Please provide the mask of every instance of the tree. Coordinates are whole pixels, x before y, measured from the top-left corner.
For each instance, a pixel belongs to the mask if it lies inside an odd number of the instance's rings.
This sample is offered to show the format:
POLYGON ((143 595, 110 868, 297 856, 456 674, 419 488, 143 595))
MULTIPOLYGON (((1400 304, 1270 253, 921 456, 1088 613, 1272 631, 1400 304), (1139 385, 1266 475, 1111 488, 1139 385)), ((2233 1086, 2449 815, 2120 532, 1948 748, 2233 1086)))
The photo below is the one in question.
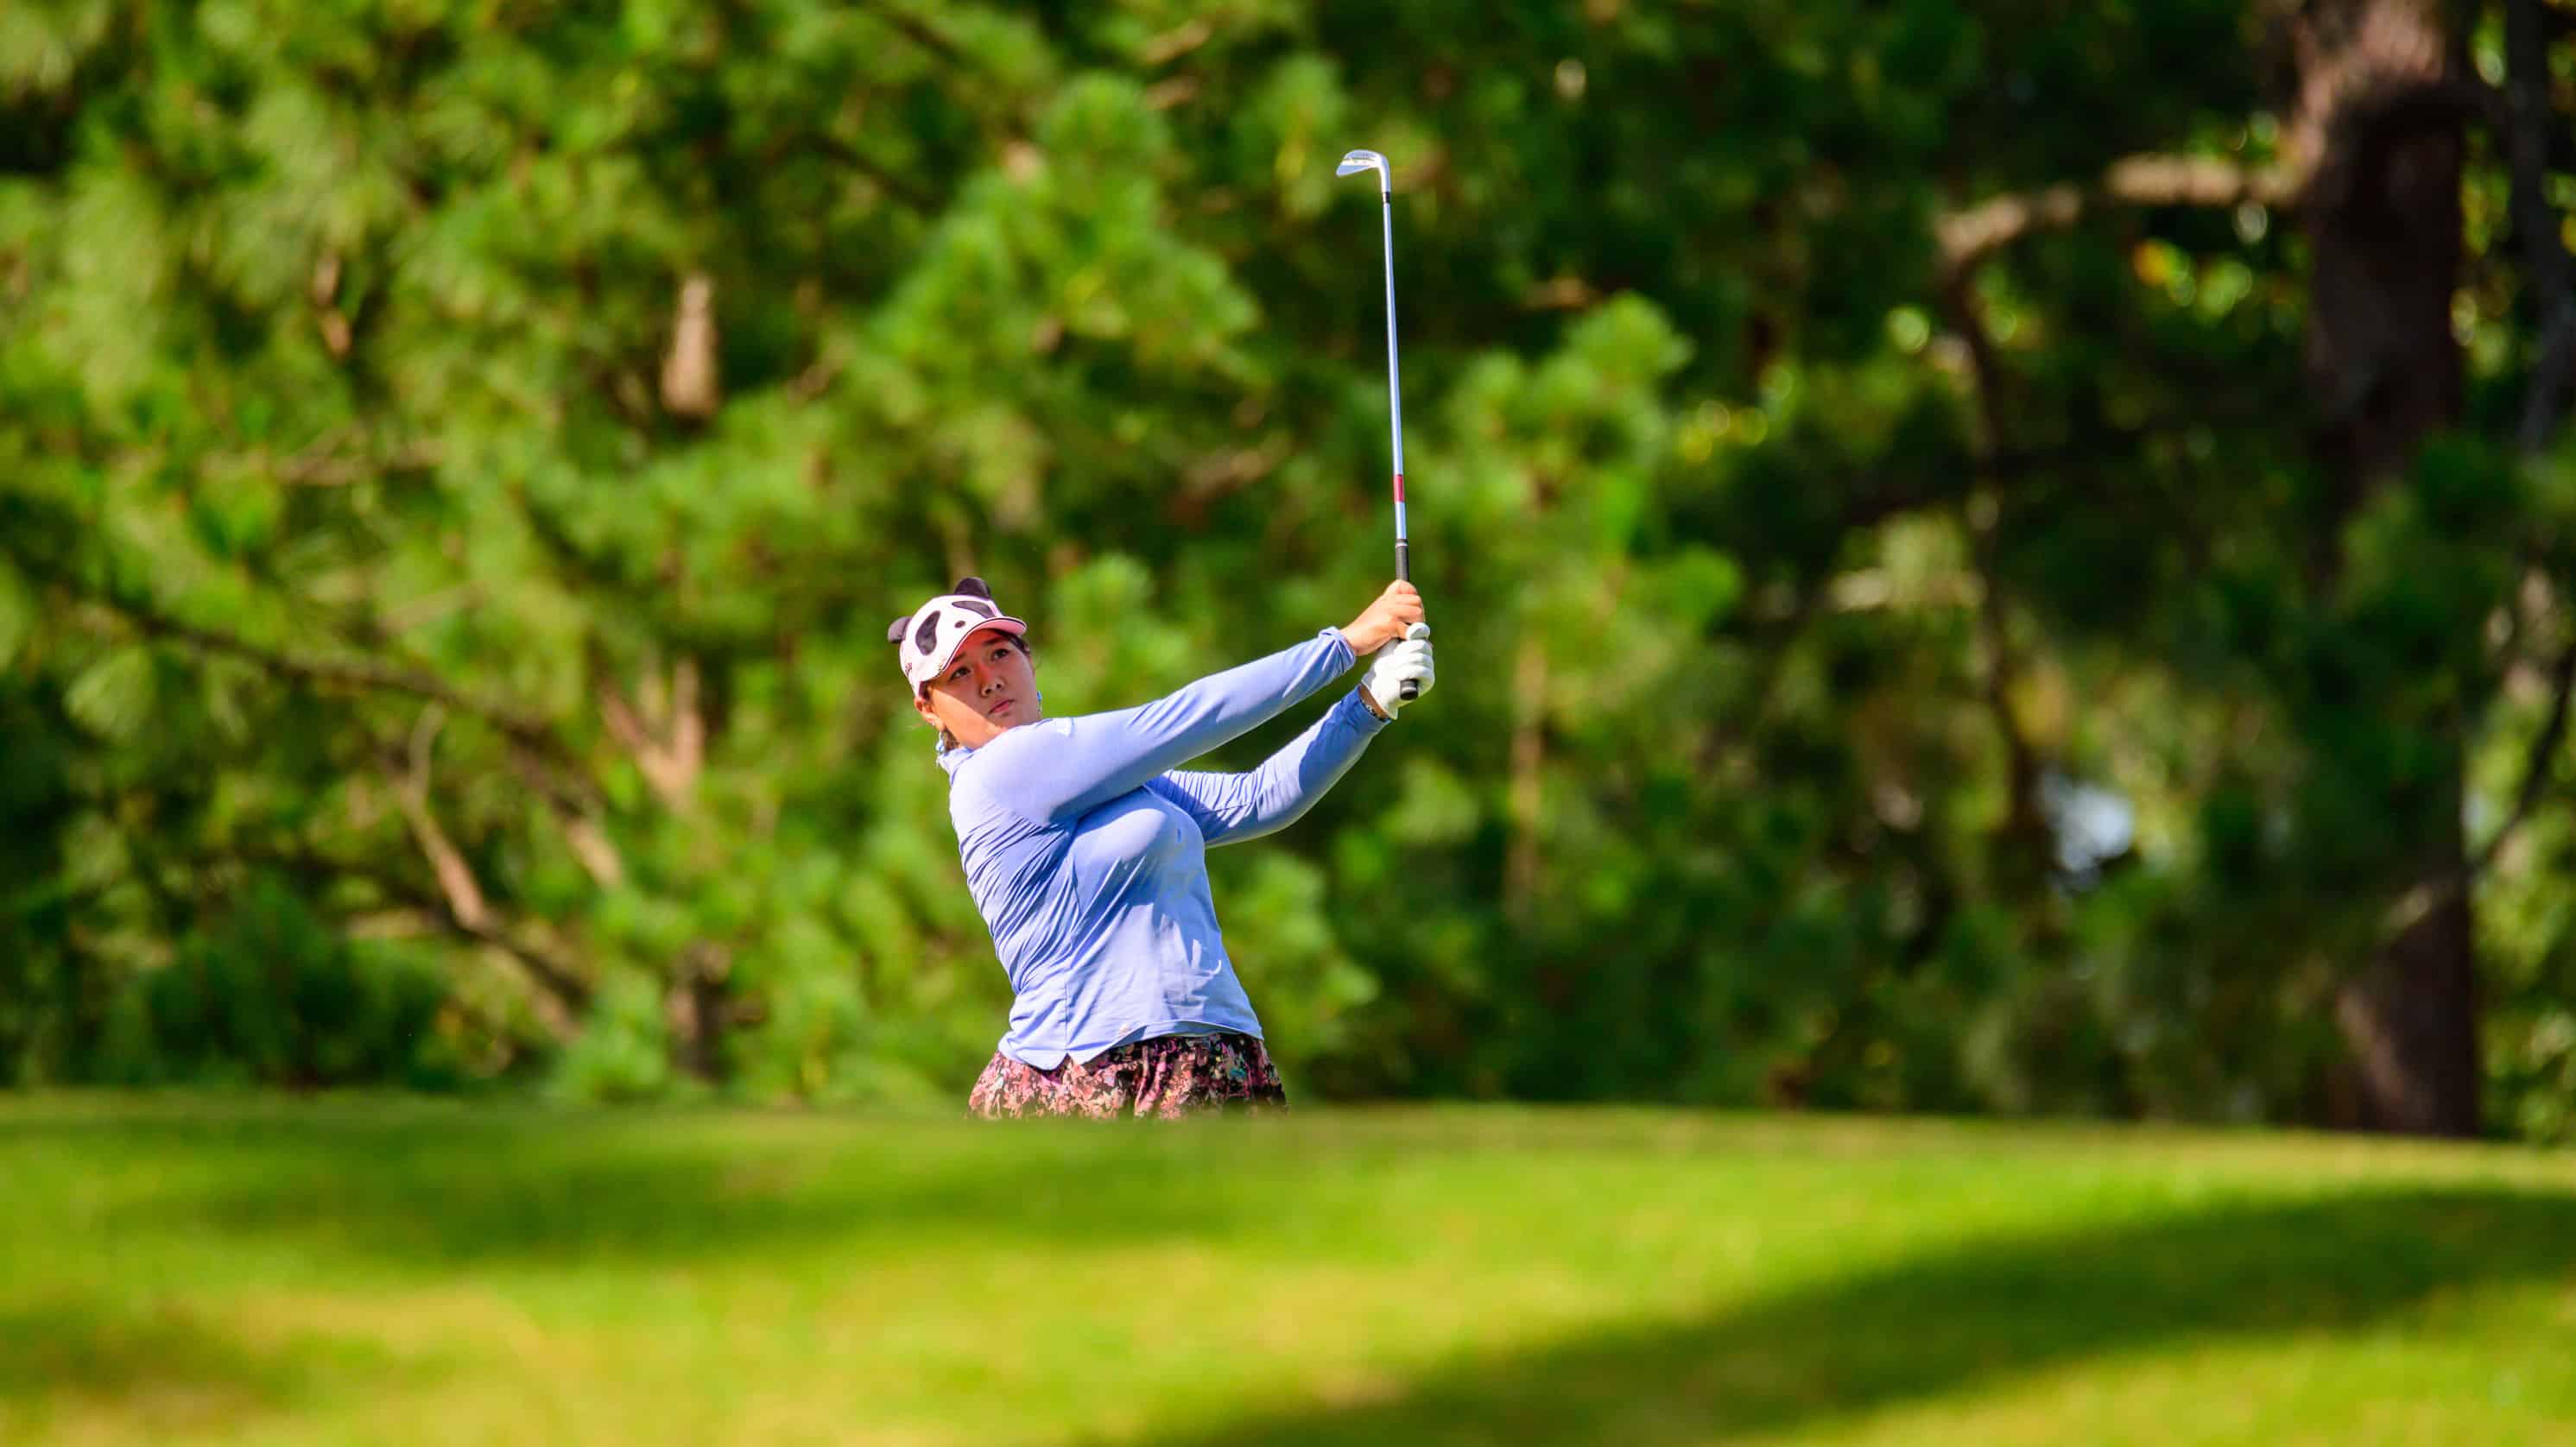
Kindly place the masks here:
MULTIPOLYGON (((2276 1118, 2557 1133, 2576 1115, 2576 926, 2549 902, 2576 838, 2561 762, 2570 671, 2567 296, 2565 6, 2203 0, 2067 14, 2017 3, 1212 6, 296 7, 246 1, 186 9, 71 3, 11 10, 0 83, 0 797, 22 890, 0 922, 0 1043, 14 1079, 112 1077, 180 1003, 231 990, 245 1012, 380 1022, 434 976, 443 1060, 593 1095, 927 1096, 961 1087, 999 1031, 1003 993, 880 638, 887 615, 969 571, 1038 621, 1041 682, 1058 711, 1125 703, 1344 615, 1382 580, 1384 435, 1374 198, 1329 171, 1352 144, 1393 155, 1417 558, 1446 664, 1439 694, 1294 832, 1213 861, 1230 941, 1301 1089, 2276 1118)), ((296 1057, 243 1030, 230 1054, 162 1050, 174 1074, 296 1057)))
MULTIPOLYGON (((2092 199, 2126 205, 2295 207, 2306 240, 2305 483, 2285 497, 2290 550, 2266 576, 2199 576, 2178 590, 2201 617, 2261 609, 2233 650, 2268 669, 2267 686, 2302 740, 2276 803, 2294 838, 2274 859, 2233 862, 2303 879, 2312 926, 2279 936, 2368 962, 2330 970, 2333 1010, 2351 1059, 2321 1107, 2330 1118, 2386 1129, 2471 1135, 2484 1126, 2474 886, 2543 789, 2563 726, 2567 660, 2546 663, 2548 702, 2512 812, 2474 854, 2465 833, 2469 758, 2502 712, 2499 675, 2522 667, 2518 648, 2490 652, 2479 635, 2516 608, 2514 589, 2554 594, 2566 575, 2564 519, 2516 480, 2507 450, 2540 457, 2565 409, 2565 248, 2547 195, 2553 115, 2541 5, 2503 7, 2510 99, 2469 73, 2467 16, 2407 0, 2283 6, 2274 16, 2288 94, 2280 159, 2260 172, 2181 159, 2123 161, 2090 199, 2066 195, 1993 204, 1951 228, 1953 263, 1969 263, 2000 235, 2044 221, 2072 222, 2092 199), (2531 346, 2483 379, 2498 397, 2483 445, 2468 410, 2457 298, 2509 248, 2523 275, 2531 346), (2473 258, 2462 223, 2475 124, 2511 159, 2511 239, 2473 258)), ((2555 627, 2553 599, 2536 629, 2512 628, 2517 646, 2555 627)))

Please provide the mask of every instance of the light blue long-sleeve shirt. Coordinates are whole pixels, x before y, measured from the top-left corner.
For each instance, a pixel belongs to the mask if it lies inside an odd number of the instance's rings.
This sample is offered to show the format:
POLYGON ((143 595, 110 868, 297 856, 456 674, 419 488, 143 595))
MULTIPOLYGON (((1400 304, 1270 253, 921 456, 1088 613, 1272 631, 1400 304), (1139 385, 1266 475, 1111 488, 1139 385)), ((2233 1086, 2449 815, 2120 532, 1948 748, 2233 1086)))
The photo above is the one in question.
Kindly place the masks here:
POLYGON ((1150 703, 1117 712, 1047 719, 1007 730, 978 749, 947 748, 938 755, 951 780, 950 808, 971 893, 988 925, 1016 998, 1000 1051, 1039 1070, 1151 1036, 1218 1029, 1259 1037, 1262 1029, 1223 946, 1204 865, 1204 847, 1258 837, 1290 824, 1341 777, 1383 725, 1354 691, 1254 771, 1237 774, 1172 772, 1178 766, 1263 723, 1348 671, 1357 661, 1339 630, 1328 629, 1311 641, 1206 678, 1150 703))

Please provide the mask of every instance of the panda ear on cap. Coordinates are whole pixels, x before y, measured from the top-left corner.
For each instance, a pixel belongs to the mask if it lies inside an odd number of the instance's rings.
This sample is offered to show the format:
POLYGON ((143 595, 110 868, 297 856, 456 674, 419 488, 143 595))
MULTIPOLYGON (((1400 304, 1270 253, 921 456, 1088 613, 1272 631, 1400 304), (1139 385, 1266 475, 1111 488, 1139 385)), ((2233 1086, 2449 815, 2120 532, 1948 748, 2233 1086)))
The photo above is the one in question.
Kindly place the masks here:
POLYGON ((969 576, 959 579, 950 591, 954 594, 991 600, 993 596, 988 585, 981 577, 969 576))
POLYGON ((912 620, 910 615, 905 615, 894 620, 887 626, 886 641, 891 644, 900 644, 912 620))

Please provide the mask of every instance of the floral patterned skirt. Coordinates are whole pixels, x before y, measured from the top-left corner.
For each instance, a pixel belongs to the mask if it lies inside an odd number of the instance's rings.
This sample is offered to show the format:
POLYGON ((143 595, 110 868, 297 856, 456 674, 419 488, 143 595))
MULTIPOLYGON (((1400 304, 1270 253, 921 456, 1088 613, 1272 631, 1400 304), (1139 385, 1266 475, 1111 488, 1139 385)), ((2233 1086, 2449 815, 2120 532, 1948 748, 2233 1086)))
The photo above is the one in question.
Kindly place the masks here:
POLYGON ((1109 1118, 1125 1115, 1168 1118, 1227 1110, 1284 1109, 1286 1094, 1259 1038, 1230 1034, 1155 1037, 1111 1049, 1084 1063, 1069 1059, 1044 1072, 997 1052, 970 1093, 969 1112, 979 1117, 1062 1116, 1109 1118))

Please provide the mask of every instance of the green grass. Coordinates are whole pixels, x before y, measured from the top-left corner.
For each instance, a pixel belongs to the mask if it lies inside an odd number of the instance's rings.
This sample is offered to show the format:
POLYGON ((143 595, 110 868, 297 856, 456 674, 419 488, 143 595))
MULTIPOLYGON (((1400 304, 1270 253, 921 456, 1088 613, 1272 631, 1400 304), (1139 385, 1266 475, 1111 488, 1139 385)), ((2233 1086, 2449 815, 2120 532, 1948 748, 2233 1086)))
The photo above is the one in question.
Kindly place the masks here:
POLYGON ((2576 1160, 2522 1151, 2279 1137, 1585 1111, 1325 1113, 1158 1128, 980 1127, 944 1120, 706 1112, 620 1113, 409 1102, 0 1097, 0 1443, 1135 1443, 1267 1447, 1328 1443, 2467 1443, 2576 1442, 2576 1160))

